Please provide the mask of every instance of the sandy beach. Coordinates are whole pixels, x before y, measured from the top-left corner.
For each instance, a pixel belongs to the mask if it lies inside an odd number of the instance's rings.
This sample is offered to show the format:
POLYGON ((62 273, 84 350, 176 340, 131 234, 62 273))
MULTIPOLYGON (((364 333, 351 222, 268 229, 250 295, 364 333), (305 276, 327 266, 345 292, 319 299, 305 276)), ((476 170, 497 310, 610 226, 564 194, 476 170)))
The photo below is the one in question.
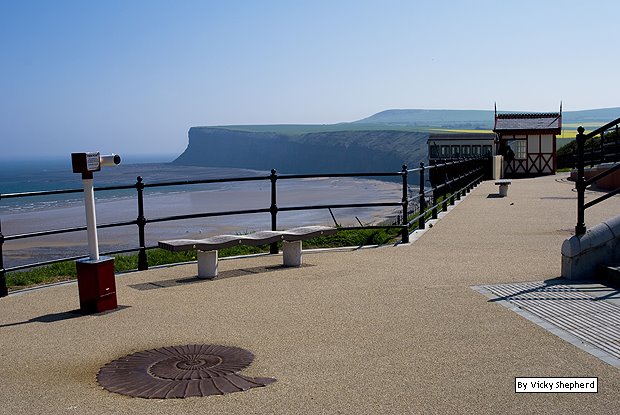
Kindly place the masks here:
MULTIPOLYGON (((175 193, 164 193, 145 190, 145 217, 149 219, 185 214, 267 208, 270 204, 270 184, 266 182, 249 182, 214 185, 212 190, 186 191, 175 193)), ((382 181, 350 178, 328 178, 322 179, 284 180, 278 182, 278 207, 345 203, 399 202, 402 194, 402 184, 382 181)), ((159 240, 179 237, 206 236, 225 233, 244 233, 271 228, 270 214, 265 214, 240 215, 147 224, 146 231, 146 246, 156 245, 159 240)), ((65 256, 87 255, 86 232, 76 232, 51 236, 5 241, 3 248, 5 266, 9 267, 36 261, 42 261, 65 256)), ((85 213, 82 205, 34 211, 10 213, 2 215, 2 231, 5 236, 54 229, 60 229, 77 226, 85 226, 85 213)), ((135 196, 110 200, 98 200, 96 206, 98 224, 135 220, 137 216, 137 202, 135 196)), ((116 228, 98 230, 101 252, 121 249, 130 249, 139 245, 137 227, 133 225, 116 228)), ((345 226, 358 226, 357 218, 365 224, 380 222, 399 209, 389 207, 377 208, 333 209, 338 224, 345 226)), ((328 209, 294 212, 282 212, 278 214, 278 227, 282 229, 313 224, 334 225, 328 209)))

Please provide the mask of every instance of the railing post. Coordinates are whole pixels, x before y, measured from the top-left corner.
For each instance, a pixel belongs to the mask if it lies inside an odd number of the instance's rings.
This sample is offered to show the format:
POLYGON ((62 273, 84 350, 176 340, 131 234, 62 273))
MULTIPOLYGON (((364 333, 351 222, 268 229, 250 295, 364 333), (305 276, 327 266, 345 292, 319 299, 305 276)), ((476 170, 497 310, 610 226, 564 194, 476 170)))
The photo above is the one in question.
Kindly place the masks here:
POLYGON ((474 175, 474 164, 472 159, 468 158, 467 161, 467 172, 468 170, 467 177, 467 193, 471 192, 472 191, 470 190, 474 188, 474 183, 472 179, 474 175))
POLYGON ((598 150, 594 145, 594 143, 592 143, 591 148, 591 155, 590 166, 592 169, 595 165, 600 163, 598 160, 598 150))
POLYGON ((140 247, 138 255, 138 270, 142 271, 148 269, 148 260, 146 252, 145 231, 146 220, 144 214, 144 208, 143 191, 145 186, 143 182, 143 178, 140 176, 138 176, 135 186, 137 190, 138 214, 137 220, 136 222, 138 227, 139 239, 139 245, 140 247))
POLYGON ((431 212, 431 219, 437 219, 438 210, 437 209, 437 204, 439 192, 437 189, 437 174, 438 170, 436 164, 437 163, 430 162, 429 177, 429 181, 432 191, 432 204, 433 206, 431 212))
POLYGON ((446 179, 450 181, 450 183, 448 187, 448 189, 450 193, 449 204, 454 206, 455 202, 455 172, 454 170, 455 168, 452 161, 448 162, 446 162, 446 179))
MULTIPOLYGON (((278 210, 277 205, 277 191, 276 187, 277 177, 277 173, 275 169, 272 168, 270 177, 271 185, 271 203, 270 207, 271 221, 271 230, 276 232, 277 228, 277 214, 278 210)), ((279 251, 277 242, 270 244, 270 254, 277 254, 279 251)))
POLYGON ((585 191, 584 162, 584 146, 585 138, 584 134, 585 129, 581 126, 577 128, 578 133, 576 137, 577 147, 577 176, 575 185, 577 192, 577 223, 575 229, 576 236, 585 234, 586 230, 584 215, 585 191))
POLYGON ((402 243, 409 243, 408 222, 408 184, 407 179, 408 173, 406 165, 402 165, 402 169, 401 173, 402 177, 402 212, 403 220, 402 239, 402 243))
MULTIPOLYGON (((443 197, 442 210, 443 212, 447 212, 448 208, 448 189, 446 185, 448 180, 447 173, 446 175, 444 171, 444 180, 442 188, 443 189, 442 193, 443 197)), ((445 164, 441 167, 445 169, 445 164)))
POLYGON ((447 195, 449 190, 447 184, 448 179, 446 167, 445 163, 442 163, 441 166, 442 170, 442 174, 444 178, 444 180, 442 184, 442 193, 443 197, 442 210, 444 212, 446 212, 448 208, 448 199, 447 195))
POLYGON ((604 143, 605 137, 605 133, 604 131, 600 133, 600 141, 601 139, 600 145, 600 149, 601 155, 600 164, 605 163, 605 150, 604 143))
POLYGON ((613 160, 616 161, 620 161, 620 132, 618 126, 618 124, 616 124, 616 141, 615 139, 616 145, 616 158, 613 160))
MULTIPOLYGON (((431 186, 433 186, 433 196, 432 202, 433 206, 431 214, 431 218, 433 219, 437 219, 438 217, 438 206, 437 208, 438 200, 438 193, 439 193, 436 188, 437 187, 432 185, 434 184, 432 180, 431 182, 431 186)), ((434 170, 433 173, 436 173, 436 170, 434 170)))
POLYGON ((467 185, 468 176, 467 169, 467 162, 465 159, 461 159, 462 183, 461 181, 462 191, 461 193, 463 197, 466 196, 467 190, 466 191, 467 185))
POLYGON ((620 161, 620 140, 620 132, 618 126, 618 124, 616 124, 616 135, 615 139, 616 147, 616 159, 615 157, 614 161, 620 161))
POLYGON ((419 194, 420 218, 418 222, 418 229, 425 229, 425 213, 426 209, 425 190, 425 169, 424 164, 422 161, 420 164, 420 181, 419 194))
POLYGON ((4 241, 4 236, 1 230, 1 221, 0 224, 0 297, 4 297, 8 296, 8 290, 6 282, 6 274, 4 268, 3 257, 3 253, 2 249, 4 241))

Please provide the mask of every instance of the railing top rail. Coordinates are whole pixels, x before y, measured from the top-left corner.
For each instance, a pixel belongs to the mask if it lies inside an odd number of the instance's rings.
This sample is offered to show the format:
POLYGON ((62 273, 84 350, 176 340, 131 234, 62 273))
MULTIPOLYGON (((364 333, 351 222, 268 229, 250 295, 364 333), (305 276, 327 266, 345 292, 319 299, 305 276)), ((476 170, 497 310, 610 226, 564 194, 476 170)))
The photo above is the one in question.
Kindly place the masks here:
MULTIPOLYGON (((187 180, 168 182, 142 183, 145 188, 152 187, 177 186, 183 185, 206 184, 220 183, 235 182, 252 181, 269 180, 270 176, 260 175, 262 176, 235 177, 225 178, 211 179, 191 180, 187 180)), ((135 188, 135 185, 131 187, 135 188)))
MULTIPOLYGON (((44 196, 49 195, 67 194, 74 193, 82 193, 84 189, 80 188, 73 189, 63 189, 44 191, 19 192, 17 193, 0 193, 0 199, 4 199, 24 197, 44 196)), ((95 187, 94 190, 97 191, 122 190, 131 189, 135 189, 135 185, 131 185, 113 186, 95 187)))
POLYGON ((0 193, 0 199, 4 199, 24 197, 52 195, 83 192, 83 189, 58 189, 60 190, 40 191, 23 192, 11 193, 0 193))
POLYGON ((396 177, 402 175, 402 171, 398 171, 396 172, 366 172, 344 173, 336 173, 314 174, 278 174, 278 179, 302 179, 309 178, 350 177, 396 177))
MULTIPOLYGON (((620 124, 620 118, 617 118, 617 119, 608 123, 601 127, 600 127, 593 131, 585 135, 585 138, 588 139, 593 137, 605 131, 618 124, 620 124)), ((584 127, 579 127, 582 128, 584 127)))
POLYGON ((611 167, 594 176, 589 179, 585 180, 584 184, 586 187, 591 185, 603 178, 614 173, 619 170, 620 170, 620 162, 616 163, 611 167))
MULTIPOLYGON (((429 170, 435 168, 457 164, 475 160, 479 160, 479 161, 488 159, 488 156, 478 156, 476 157, 469 157, 457 159, 446 159, 446 161, 440 160, 443 163, 425 165, 423 170, 429 170)), ((407 172, 419 172, 423 167, 417 167, 419 168, 408 169, 407 172)))

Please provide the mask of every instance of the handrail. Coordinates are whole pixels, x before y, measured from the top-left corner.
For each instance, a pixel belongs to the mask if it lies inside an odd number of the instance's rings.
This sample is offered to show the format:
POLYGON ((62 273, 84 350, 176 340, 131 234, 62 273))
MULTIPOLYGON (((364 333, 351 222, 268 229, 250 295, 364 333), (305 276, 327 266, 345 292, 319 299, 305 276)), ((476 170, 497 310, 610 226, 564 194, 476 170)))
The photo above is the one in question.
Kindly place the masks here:
POLYGON ((596 175, 585 181, 585 185, 588 186, 609 175, 620 169, 620 163, 616 164, 612 167, 596 175))
MULTIPOLYGON (((401 171, 310 174, 290 174, 278 175, 275 169, 269 175, 148 183, 144 183, 142 177, 138 177, 136 183, 131 185, 96 187, 94 191, 125 190, 132 189, 137 190, 138 214, 137 219, 96 225, 98 229, 134 225, 138 226, 138 247, 107 252, 102 255, 108 255, 138 251, 138 270, 148 269, 146 250, 156 246, 146 246, 145 226, 150 223, 154 223, 198 218, 265 213, 270 213, 272 220, 272 230, 277 230, 277 212, 347 208, 374 207, 402 207, 402 221, 391 225, 369 225, 357 227, 340 227, 340 229, 402 229, 402 243, 409 242, 409 226, 417 221, 420 229, 425 227, 424 215, 433 208, 433 216, 436 216, 437 200, 438 195, 443 194, 445 207, 447 195, 451 193, 451 204, 454 204, 454 199, 472 188, 474 183, 482 179, 483 164, 489 158, 478 157, 465 159, 453 160, 426 166, 422 162, 419 168, 409 169, 403 164, 401 171), (144 189, 168 186, 179 186, 246 181, 271 181, 271 205, 267 208, 198 213, 151 218, 146 218, 144 214, 144 189), (402 178, 402 199, 398 201, 288 206, 281 207, 277 206, 277 180, 316 178, 356 177, 398 177, 402 178), (418 172, 420 176, 420 192, 414 195, 409 195, 408 174, 418 172), (431 188, 425 189, 425 171, 435 174, 441 170, 444 178, 441 182, 431 183, 431 188), (418 199, 420 215, 409 221, 409 200, 418 199), (426 210, 426 199, 432 193, 434 206, 426 210)), ((0 221, 0 297, 8 295, 5 273, 24 269, 84 258, 86 255, 67 257, 8 267, 4 267, 2 248, 4 243, 8 241, 82 231, 86 230, 86 226, 48 230, 10 235, 2 235, 0 221)), ((82 188, 57 190, 0 194, 0 199, 10 199, 84 192, 82 188)), ((277 244, 271 244, 270 253, 278 253, 277 244)))
POLYGON ((584 209, 586 209, 595 205, 603 201, 620 193, 620 188, 611 191, 585 204, 584 205, 584 209))
MULTIPOLYGON (((600 127, 585 135, 585 130, 583 126, 578 126, 576 139, 577 145, 577 175, 575 184, 575 188, 577 192, 577 223, 575 227, 575 234, 579 236, 585 234, 586 230, 585 219, 585 210, 619 193, 620 189, 615 189, 600 197, 585 204, 585 192, 587 187, 593 184, 602 178, 612 174, 620 169, 620 164, 616 164, 612 167, 586 180, 585 175, 585 162, 584 157, 586 141, 600 134, 601 136, 601 160, 604 161, 606 157, 605 148, 605 132, 611 128, 616 126, 616 146, 617 148, 618 140, 618 126, 620 123, 620 117, 600 127)), ((616 156, 619 149, 616 148, 616 156)))

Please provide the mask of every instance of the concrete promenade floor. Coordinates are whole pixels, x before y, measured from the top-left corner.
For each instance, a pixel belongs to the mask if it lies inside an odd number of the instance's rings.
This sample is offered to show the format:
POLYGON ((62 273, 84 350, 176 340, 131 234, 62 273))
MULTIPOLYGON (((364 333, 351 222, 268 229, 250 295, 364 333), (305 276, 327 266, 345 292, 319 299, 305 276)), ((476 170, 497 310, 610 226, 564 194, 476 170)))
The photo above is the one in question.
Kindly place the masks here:
MULTIPOLYGON (((71 312, 78 307, 77 284, 65 284, 0 298, 0 414, 315 414, 504 413, 611 414, 620 412, 620 369, 571 344, 472 288, 481 285, 550 280, 560 276, 560 248, 575 226, 576 194, 563 175, 530 179, 514 180, 507 198, 494 197, 498 190, 492 181, 483 182, 438 222, 408 245, 304 253, 305 267, 287 269, 272 266, 282 263, 280 257, 267 256, 219 261, 222 278, 212 281, 195 281, 196 264, 186 264, 124 274, 117 277, 118 302, 125 308, 99 315, 81 316, 71 312), (95 380, 101 366, 128 354, 146 349, 194 343, 222 344, 247 348, 257 356, 244 375, 278 378, 274 384, 244 392, 199 398, 152 400, 128 397, 103 390, 95 380), (598 393, 515 393, 515 377, 598 377, 598 393)), ((591 226, 620 213, 620 197, 615 197, 586 211, 586 225, 591 226)))

